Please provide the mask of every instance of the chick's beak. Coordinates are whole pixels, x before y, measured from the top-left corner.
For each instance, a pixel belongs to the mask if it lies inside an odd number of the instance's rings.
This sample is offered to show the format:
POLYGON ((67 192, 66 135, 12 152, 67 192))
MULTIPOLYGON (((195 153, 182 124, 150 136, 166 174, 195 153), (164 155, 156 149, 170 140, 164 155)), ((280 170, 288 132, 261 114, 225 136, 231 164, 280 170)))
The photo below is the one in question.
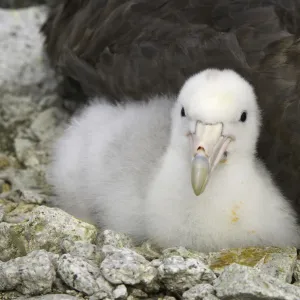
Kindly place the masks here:
POLYGON ((218 164, 222 158, 228 146, 231 141, 230 137, 223 136, 222 133, 223 125, 219 123, 211 125, 200 123, 202 122, 197 122, 196 127, 194 133, 190 134, 192 154, 191 181, 194 192, 197 197, 202 193, 203 193, 211 175, 215 168, 218 164))

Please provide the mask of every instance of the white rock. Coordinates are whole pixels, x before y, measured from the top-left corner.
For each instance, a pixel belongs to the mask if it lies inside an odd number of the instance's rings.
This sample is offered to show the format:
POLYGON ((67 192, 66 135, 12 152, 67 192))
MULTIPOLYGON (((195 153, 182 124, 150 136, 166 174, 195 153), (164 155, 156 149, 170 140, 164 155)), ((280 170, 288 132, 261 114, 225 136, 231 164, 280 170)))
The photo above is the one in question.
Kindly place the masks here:
POLYGON ((79 298, 75 297, 65 294, 51 294, 47 295, 39 296, 27 298, 23 297, 19 297, 16 299, 21 300, 79 300, 77 299, 79 298))
POLYGON ((116 232, 115 231, 106 229, 102 232, 101 232, 97 238, 97 244, 102 247, 108 245, 112 246, 116 248, 122 248, 124 247, 129 248, 133 247, 133 242, 131 238, 125 234, 116 232))
MULTIPOLYGON (((80 240, 84 241, 91 242, 96 238, 97 231, 94 226, 81 221, 75 218, 63 211, 57 208, 52 208, 45 206, 36 206, 29 214, 27 221, 18 224, 1 222, 0 225, 0 260, 5 261, 18 256, 25 255, 33 250, 44 249, 51 252, 58 253, 62 253, 61 248, 61 241, 67 237, 76 241, 80 240)), ((19 213, 23 213, 21 209, 19 213)))
POLYGON ((67 238, 62 241, 62 245, 61 246, 64 253, 68 253, 72 255, 73 256, 78 256, 84 258, 89 261, 93 261, 97 263, 99 263, 103 261, 104 257, 104 255, 102 251, 95 245, 85 241, 74 241, 69 238, 67 238))
POLYGON ((249 247, 247 248, 240 248, 228 249, 218 252, 210 253, 208 257, 210 267, 218 276, 223 271, 225 267, 233 263, 235 263, 252 267, 255 267, 265 273, 286 282, 291 283, 293 271, 296 263, 297 255, 297 249, 293 247, 282 248, 274 247, 267 247, 263 248, 255 247, 249 247))
POLYGON ((300 300, 300 288, 288 283, 286 283, 271 276, 265 274, 261 271, 257 269, 236 264, 232 264, 224 269, 220 276, 214 281, 214 287, 216 290, 216 296, 221 299, 236 299, 271 300, 300 300))
POLYGON ((200 300, 204 298, 204 297, 214 293, 214 289, 212 285, 208 284, 199 284, 194 286, 182 294, 184 300, 200 300))
POLYGON ((122 284, 123 285, 118 285, 113 292, 113 295, 114 299, 123 299, 127 298, 128 294, 128 292, 126 286, 122 284))
POLYGON ((43 38, 40 32, 40 28, 46 18, 47 14, 46 7, 41 6, 15 10, 6 10, 0 9, 0 90, 11 91, 15 93, 25 87, 43 82, 53 77, 53 74, 49 71, 49 67, 44 63, 45 57, 43 45, 43 38))
POLYGON ((211 294, 206 296, 202 299, 205 300, 218 300, 220 299, 215 296, 211 294))
POLYGON ((65 283, 69 286, 75 289, 88 295, 92 295, 97 292, 98 292, 99 288, 96 279, 100 274, 100 270, 94 265, 89 264, 83 259, 79 257, 74 257, 69 254, 65 254, 60 257, 58 262, 58 266, 57 270, 60 276, 65 283))
POLYGON ((31 125, 31 129, 34 134, 39 140, 44 142, 45 141, 52 139, 61 129, 59 125, 64 119, 66 115, 62 111, 55 107, 52 107, 47 109, 39 114, 36 118, 31 125))
POLYGON ((52 286, 55 279, 55 269, 52 262, 52 257, 44 249, 39 251, 34 251, 24 257, 20 257, 0 264, 0 291, 12 290, 16 290, 26 295, 36 295, 51 292, 52 286))
POLYGON ((191 288, 197 284, 204 283, 211 283, 216 277, 214 273, 200 260, 195 258, 184 258, 176 255, 169 257, 163 259, 161 264, 158 268, 159 278, 165 285, 167 289, 173 292, 183 292, 191 288))
POLYGON ((113 253, 108 254, 101 264, 101 271, 103 275, 107 280, 113 284, 126 284, 135 285, 141 283, 147 285, 151 285, 155 281, 157 274, 157 270, 151 266, 150 262, 146 260, 143 256, 130 249, 126 248, 116 249, 113 253))
POLYGON ((294 274, 294 275, 296 282, 300 282, 300 260, 297 260, 295 265, 294 274))

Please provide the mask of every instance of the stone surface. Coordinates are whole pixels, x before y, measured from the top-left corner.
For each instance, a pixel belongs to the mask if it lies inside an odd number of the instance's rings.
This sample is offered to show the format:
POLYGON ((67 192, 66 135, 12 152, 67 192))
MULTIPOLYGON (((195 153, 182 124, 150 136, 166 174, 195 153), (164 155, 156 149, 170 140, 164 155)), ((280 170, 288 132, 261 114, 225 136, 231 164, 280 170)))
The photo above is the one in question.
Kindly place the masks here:
POLYGON ((294 274, 295 281, 300 283, 300 260, 297 260, 295 265, 294 274))
POLYGON ((45 20, 47 12, 46 7, 32 7, 27 9, 13 10, 9 11, 0 9, 0 61, 6 62, 0 65, 0 90, 5 91, 9 91, 15 93, 33 85, 37 85, 46 81, 51 84, 54 74, 49 68, 45 62, 45 56, 42 43, 43 39, 39 29, 45 20))
POLYGON ((234 263, 224 269, 220 276, 214 281, 214 287, 216 290, 216 296, 221 299, 245 299, 262 300, 262 299, 269 300, 300 300, 300 288, 268 275, 257 269, 237 264, 234 263))
POLYGON ((32 252, 26 256, 17 258, 0 264, 0 291, 12 290, 15 289, 21 293, 27 295, 37 295, 43 293, 47 293, 51 292, 52 286, 55 279, 55 270, 53 264, 51 255, 45 251, 41 250, 32 252))
POLYGON ((152 244, 151 243, 150 241, 145 241, 147 242, 142 243, 142 245, 137 247, 135 247, 135 251, 142 255, 143 256, 147 259, 149 260, 153 260, 160 257, 161 253, 160 249, 159 249, 152 244))
POLYGON ((116 248, 124 248, 124 247, 128 248, 132 248, 133 246, 133 242, 131 238, 125 234, 121 233, 118 233, 112 230, 103 230, 97 237, 97 244, 102 247, 108 245, 112 246, 116 248))
POLYGON ((122 284, 123 285, 118 285, 113 292, 113 297, 116 299, 126 299, 128 295, 128 292, 126 286, 122 284))
POLYGON ((75 241, 69 238, 65 238, 62 242, 61 246, 64 253, 68 253, 72 255, 73 256, 78 256, 84 258, 88 261, 93 261, 99 264, 103 261, 104 257, 104 255, 100 248, 95 245, 85 241, 75 241))
POLYGON ((238 249, 234 249, 224 250, 220 252, 212 253, 209 256, 209 265, 212 270, 217 274, 219 274, 223 271, 224 267, 230 264, 235 263, 252 267, 255 267, 267 274, 275 277, 283 281, 291 283, 292 279, 292 276, 295 266, 297 258, 297 249, 292 247, 284 248, 270 247, 262 248, 248 247, 250 248, 238 249))
POLYGON ((67 237, 74 240, 81 240, 91 242, 95 239, 97 232, 96 228, 73 217, 57 208, 52 208, 44 206, 37 206, 32 211, 28 221, 15 224, 6 223, 4 222, 0 223, 0 260, 5 261, 28 253, 34 250, 43 249, 56 253, 62 253, 61 248, 61 241, 67 237))
POLYGON ((212 283, 216 277, 214 273, 200 260, 196 258, 184 258, 181 256, 175 255, 163 259, 158 269, 159 279, 163 282, 167 289, 173 292, 183 292, 191 288, 197 284, 204 283, 212 283))
POLYGON ((208 284, 199 284, 194 286, 185 292, 184 292, 182 296, 184 300, 200 300, 207 296, 211 294, 214 294, 214 288, 212 285, 208 284))
POLYGON ((107 255, 101 264, 101 271, 103 275, 107 280, 113 284, 124 284, 135 285, 140 284, 151 285, 155 281, 157 274, 157 270, 142 256, 136 252, 130 249, 126 248, 119 249, 115 248, 115 251, 107 255))
POLYGON ((78 300, 78 298, 76 297, 65 294, 54 294, 50 295, 46 295, 33 297, 27 298, 23 297, 19 297, 16 299, 21 300, 78 300))
POLYGON ((88 295, 92 295, 98 291, 98 285, 96 281, 97 277, 100 276, 100 272, 99 268, 95 265, 88 263, 83 259, 79 257, 74 257, 69 254, 65 254, 60 257, 58 263, 58 267, 57 269, 58 273, 64 282, 69 286, 75 289, 88 295))

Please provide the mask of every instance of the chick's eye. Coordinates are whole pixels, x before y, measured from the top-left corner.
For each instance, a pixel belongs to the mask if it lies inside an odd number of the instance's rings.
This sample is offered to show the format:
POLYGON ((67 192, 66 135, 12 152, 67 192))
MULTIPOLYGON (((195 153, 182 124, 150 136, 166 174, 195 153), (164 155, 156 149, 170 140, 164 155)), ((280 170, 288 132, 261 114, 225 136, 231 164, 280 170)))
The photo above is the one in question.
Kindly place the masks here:
POLYGON ((240 120, 241 122, 245 122, 247 118, 247 112, 243 112, 241 115, 240 120))
POLYGON ((181 112, 181 116, 183 117, 187 116, 185 114, 185 111, 183 107, 182 106, 181 112))

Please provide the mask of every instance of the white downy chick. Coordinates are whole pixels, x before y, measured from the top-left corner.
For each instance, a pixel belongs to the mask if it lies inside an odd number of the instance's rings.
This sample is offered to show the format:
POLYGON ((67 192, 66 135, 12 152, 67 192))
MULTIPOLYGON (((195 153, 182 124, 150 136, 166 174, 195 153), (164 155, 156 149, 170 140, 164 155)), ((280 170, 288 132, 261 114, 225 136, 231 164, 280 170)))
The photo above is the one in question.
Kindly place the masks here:
POLYGON ((269 173, 256 157, 256 145, 259 134, 260 115, 254 91, 251 85, 239 75, 231 70, 208 69, 193 76, 187 80, 175 102, 167 97, 155 98, 146 103, 131 103, 116 107, 105 103, 95 103, 85 109, 79 117, 75 119, 58 143, 55 151, 49 179, 54 186, 58 197, 58 205, 78 217, 95 222, 103 228, 108 228, 127 233, 134 236, 138 241, 149 238, 163 247, 183 246, 202 251, 216 251, 222 248, 254 246, 300 246, 299 230, 294 212, 287 201, 273 183, 269 173))

